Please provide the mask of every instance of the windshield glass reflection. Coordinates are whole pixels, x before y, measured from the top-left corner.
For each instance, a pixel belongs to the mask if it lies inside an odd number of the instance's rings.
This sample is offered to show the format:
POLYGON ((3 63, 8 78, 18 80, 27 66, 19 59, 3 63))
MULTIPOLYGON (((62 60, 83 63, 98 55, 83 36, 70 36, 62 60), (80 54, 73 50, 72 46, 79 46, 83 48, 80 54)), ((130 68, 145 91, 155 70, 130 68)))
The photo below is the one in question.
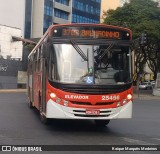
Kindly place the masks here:
POLYGON ((123 47, 112 45, 104 46, 106 45, 95 45, 97 46, 91 45, 84 45, 62 44, 55 44, 50 46, 50 50, 51 52, 49 60, 49 76, 50 80, 53 80, 59 82, 67 83, 90 84, 99 84, 110 85, 123 84, 131 82, 129 68, 129 59, 128 55, 129 47, 123 47))

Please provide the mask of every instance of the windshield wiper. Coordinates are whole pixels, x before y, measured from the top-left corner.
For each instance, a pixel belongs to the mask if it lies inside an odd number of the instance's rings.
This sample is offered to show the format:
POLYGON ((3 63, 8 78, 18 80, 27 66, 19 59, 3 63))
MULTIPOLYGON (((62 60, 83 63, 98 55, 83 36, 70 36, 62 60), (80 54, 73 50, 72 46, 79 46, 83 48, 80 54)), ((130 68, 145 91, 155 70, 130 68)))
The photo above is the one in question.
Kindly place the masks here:
POLYGON ((112 49, 111 48, 116 44, 113 42, 108 46, 107 50, 106 48, 104 52, 101 56, 100 55, 98 59, 101 60, 107 53, 108 52, 112 49))
POLYGON ((73 40, 70 41, 72 45, 79 54, 83 59, 84 61, 88 61, 88 58, 80 48, 77 44, 76 46, 76 42, 73 40))

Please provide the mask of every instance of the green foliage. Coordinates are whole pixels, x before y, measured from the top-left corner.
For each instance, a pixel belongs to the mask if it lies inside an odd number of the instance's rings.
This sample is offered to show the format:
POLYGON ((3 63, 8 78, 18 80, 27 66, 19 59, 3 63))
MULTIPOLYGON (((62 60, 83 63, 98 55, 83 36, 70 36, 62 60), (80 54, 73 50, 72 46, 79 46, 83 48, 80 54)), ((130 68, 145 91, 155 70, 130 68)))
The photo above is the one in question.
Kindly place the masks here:
POLYGON ((115 10, 110 10, 106 12, 104 12, 104 23, 109 24, 121 26, 130 28, 133 32, 133 38, 135 38, 139 37, 142 32, 147 32, 147 34, 153 38, 158 39, 160 40, 160 8, 158 7, 158 3, 155 2, 151 0, 131 0, 131 2, 130 3, 126 3, 123 7, 119 7, 115 10))
POLYGON ((24 46, 26 47, 25 48, 30 52, 32 51, 32 49, 36 46, 32 44, 28 44, 24 46))
POLYGON ((143 66, 147 63, 148 65, 155 75, 156 78, 156 72, 160 72, 160 20, 160 7, 157 2, 155 2, 152 0, 130 0, 130 3, 126 3, 123 7, 119 7, 115 10, 109 10, 105 12, 104 12, 103 16, 104 20, 104 23, 119 26, 126 27, 132 30, 133 34, 133 40, 135 39, 138 41, 134 41, 132 47, 135 53, 136 58, 135 62, 136 70, 135 70, 137 74, 138 74, 143 71, 142 65, 143 66), (141 38, 140 37, 142 33, 146 33, 147 35, 147 43, 146 45, 142 47, 139 43, 137 38, 141 38))

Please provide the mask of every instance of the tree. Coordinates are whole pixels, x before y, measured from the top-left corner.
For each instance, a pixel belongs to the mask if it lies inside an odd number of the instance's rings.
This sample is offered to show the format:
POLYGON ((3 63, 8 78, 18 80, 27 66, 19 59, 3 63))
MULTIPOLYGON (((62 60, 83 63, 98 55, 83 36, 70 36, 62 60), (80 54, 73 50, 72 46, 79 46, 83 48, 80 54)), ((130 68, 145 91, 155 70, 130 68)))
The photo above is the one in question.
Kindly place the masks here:
POLYGON ((130 0, 130 3, 125 3, 123 7, 119 7, 115 10, 109 10, 103 14, 104 19, 104 23, 119 26, 126 27, 132 30, 133 34, 133 39, 135 39, 140 38, 140 37, 142 33, 146 33, 147 35, 147 42, 148 43, 143 46, 142 46, 134 40, 133 44, 133 48, 135 52, 136 58, 135 64, 137 68, 136 67, 136 72, 137 74, 142 71, 143 67, 139 67, 147 63, 150 68, 154 73, 156 78, 157 71, 158 72, 160 72, 160 20, 160 8, 157 2, 155 2, 152 0, 130 0))
POLYGON ((36 46, 32 44, 28 44, 24 46, 26 47, 25 48, 30 52, 32 51, 32 49, 36 46))

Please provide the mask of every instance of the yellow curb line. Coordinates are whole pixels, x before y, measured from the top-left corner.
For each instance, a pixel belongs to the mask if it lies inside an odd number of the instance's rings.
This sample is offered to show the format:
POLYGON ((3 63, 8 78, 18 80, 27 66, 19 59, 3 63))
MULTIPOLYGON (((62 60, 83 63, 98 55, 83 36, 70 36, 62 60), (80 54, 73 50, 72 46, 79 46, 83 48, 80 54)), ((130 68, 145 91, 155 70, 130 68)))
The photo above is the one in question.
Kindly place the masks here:
POLYGON ((0 93, 2 93, 15 92, 27 92, 27 89, 2 89, 1 88, 0 93))

